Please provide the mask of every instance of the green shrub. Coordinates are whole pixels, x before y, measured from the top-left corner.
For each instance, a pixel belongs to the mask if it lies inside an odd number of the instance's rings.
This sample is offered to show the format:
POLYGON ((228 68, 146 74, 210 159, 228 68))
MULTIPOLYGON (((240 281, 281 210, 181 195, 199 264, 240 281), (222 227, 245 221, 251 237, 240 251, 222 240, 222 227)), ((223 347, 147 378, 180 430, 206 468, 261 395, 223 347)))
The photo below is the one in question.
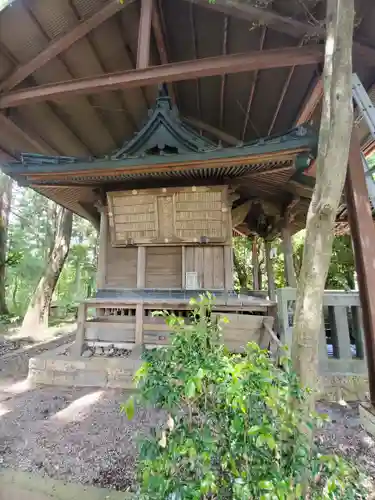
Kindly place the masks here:
MULTIPOLYGON (((367 498, 360 484, 358 472, 336 457, 322 457, 311 451, 309 437, 314 427, 321 422, 317 415, 306 418, 303 404, 306 396, 291 368, 290 359, 284 357, 281 369, 275 366, 267 353, 254 344, 249 344, 244 355, 232 355, 219 342, 221 326, 211 319, 211 296, 202 296, 199 302, 194 302, 195 308, 191 323, 187 325, 182 318, 162 313, 173 332, 171 346, 144 353, 145 361, 137 375, 140 402, 164 410, 167 416, 165 428, 157 430, 141 442, 139 468, 140 498, 156 500, 172 500, 229 499, 233 500, 266 499, 338 498, 344 499, 367 498), (303 487, 307 480, 309 484, 308 496, 303 495, 303 487)), ((134 400, 130 399, 122 406, 130 419, 134 413, 134 400)))

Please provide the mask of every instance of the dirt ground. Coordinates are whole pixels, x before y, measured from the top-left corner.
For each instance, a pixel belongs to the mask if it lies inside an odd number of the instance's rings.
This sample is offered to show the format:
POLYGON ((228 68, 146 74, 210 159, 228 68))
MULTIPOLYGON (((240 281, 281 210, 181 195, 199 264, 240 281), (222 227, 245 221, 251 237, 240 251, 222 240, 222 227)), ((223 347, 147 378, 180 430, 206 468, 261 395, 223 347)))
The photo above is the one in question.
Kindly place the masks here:
POLYGON ((119 410, 121 404, 129 395, 120 390, 97 390, 78 388, 42 387, 28 389, 27 382, 19 382, 11 386, 0 387, 0 462, 2 466, 29 472, 37 472, 54 478, 101 486, 106 486, 127 491, 134 482, 134 465, 136 453, 136 440, 139 433, 148 429, 150 425, 158 425, 160 419, 157 414, 138 411, 131 423, 119 410))
MULTIPOLYGON (((10 379, 9 369, 5 378, 0 374, 0 467, 48 475, 53 478, 129 491, 134 486, 137 437, 152 426, 162 424, 162 416, 158 413, 139 410, 131 422, 119 411, 120 405, 129 396, 125 391, 112 389, 72 388, 45 386, 33 387, 23 376, 27 368, 27 360, 24 356, 22 366, 10 379)), ((346 407, 341 405, 320 403, 317 410, 329 414, 331 421, 317 436, 317 442, 322 451, 337 452, 349 458, 365 469, 368 475, 375 481, 375 441, 361 428, 356 404, 346 407)))

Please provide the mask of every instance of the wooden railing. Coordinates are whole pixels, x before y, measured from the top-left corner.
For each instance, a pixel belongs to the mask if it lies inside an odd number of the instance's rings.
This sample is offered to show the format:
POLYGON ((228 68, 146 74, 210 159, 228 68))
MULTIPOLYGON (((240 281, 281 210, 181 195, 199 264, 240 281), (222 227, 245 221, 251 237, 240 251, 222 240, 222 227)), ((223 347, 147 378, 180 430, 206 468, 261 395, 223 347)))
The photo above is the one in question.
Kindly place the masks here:
MULTIPOLYGON (((358 374, 363 374, 367 373, 365 355, 362 317, 358 292, 333 291, 327 290, 324 294, 322 316, 322 325, 319 346, 319 364, 321 373, 358 374)), ((277 289, 277 297, 278 325, 281 341, 291 348, 292 344, 292 330, 296 297, 296 289, 290 288, 277 289)))
MULTIPOLYGON (((77 335, 74 351, 76 355, 81 356, 84 346, 93 347, 115 347, 119 349, 131 349, 140 345, 150 348, 168 344, 170 335, 170 329, 165 323, 164 318, 152 315, 153 311, 162 309, 183 318, 188 322, 192 307, 187 300, 183 302, 169 301, 144 300, 135 302, 130 300, 89 299, 79 306, 77 335)), ((241 352, 249 341, 257 342, 262 348, 266 348, 277 339, 272 330, 274 323, 274 317, 267 314, 267 307, 262 311, 256 306, 242 306, 238 299, 235 304, 231 306, 227 304, 215 304, 213 316, 225 316, 229 322, 222 325, 223 333, 223 341, 232 352, 241 352)))

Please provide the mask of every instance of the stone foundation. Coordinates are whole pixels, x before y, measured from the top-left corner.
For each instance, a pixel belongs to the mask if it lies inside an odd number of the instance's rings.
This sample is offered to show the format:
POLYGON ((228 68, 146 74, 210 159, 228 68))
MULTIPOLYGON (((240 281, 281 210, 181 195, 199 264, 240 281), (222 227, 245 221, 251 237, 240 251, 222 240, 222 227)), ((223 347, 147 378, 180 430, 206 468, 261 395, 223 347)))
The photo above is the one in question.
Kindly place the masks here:
POLYGON ((79 358, 63 354, 67 346, 63 346, 62 348, 47 352, 37 357, 29 359, 29 378, 33 383, 42 384, 67 386, 100 387, 133 389, 133 377, 141 362, 139 355, 135 352, 124 358, 118 357, 111 358, 103 356, 93 356, 89 358, 79 358))
POLYGON ((319 394, 319 399, 332 402, 343 400, 348 402, 359 401, 367 401, 369 388, 367 376, 358 374, 339 374, 326 374, 320 377, 319 394))
POLYGON ((373 437, 375 438, 375 408, 369 403, 362 403, 359 407, 359 411, 360 415, 361 423, 366 431, 367 432, 373 437))
MULTIPOLYGON (((71 386, 103 387, 114 388, 133 389, 133 376, 141 364, 139 350, 130 351, 129 355, 123 357, 119 356, 93 355, 89 357, 82 356, 78 358, 70 355, 66 345, 30 359, 29 364, 29 378, 32 382, 40 384, 71 386)), ((354 374, 336 374, 326 374, 320 377, 319 386, 319 399, 332 402, 343 400, 348 402, 355 401, 366 401, 368 392, 368 381, 366 375, 354 374)))

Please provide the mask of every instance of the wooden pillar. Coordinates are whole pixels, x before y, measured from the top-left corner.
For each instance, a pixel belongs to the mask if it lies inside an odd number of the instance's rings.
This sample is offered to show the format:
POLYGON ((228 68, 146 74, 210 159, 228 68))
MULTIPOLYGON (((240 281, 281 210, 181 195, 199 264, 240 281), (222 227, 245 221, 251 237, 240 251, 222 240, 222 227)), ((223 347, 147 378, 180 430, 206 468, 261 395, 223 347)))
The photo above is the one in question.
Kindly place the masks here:
POLYGON ((144 312, 144 308, 143 303, 138 303, 136 306, 136 315, 135 336, 135 344, 138 345, 142 345, 143 343, 143 326, 144 312))
POLYGON ((137 267, 137 288, 145 288, 146 280, 146 247, 142 246, 138 246, 137 267))
POLYGON ((266 265, 268 284, 268 291, 269 299, 273 301, 277 300, 276 299, 276 293, 274 277, 274 273, 272 260, 271 255, 271 242, 266 240, 265 241, 265 251, 266 265))
POLYGON ((137 68, 145 68, 149 66, 150 52, 151 26, 152 16, 153 0, 141 0, 141 9, 139 26, 138 37, 137 64, 137 68))
POLYGON ((282 230, 282 245, 284 257, 284 269, 286 282, 288 287, 297 288, 297 282, 294 268, 293 259, 293 249, 292 245, 291 232, 288 226, 285 226, 282 230))
POLYGON ((362 310, 365 341, 367 358, 370 398, 371 403, 375 408, 375 295, 374 291, 375 281, 375 227, 373 222, 364 172, 361 156, 360 143, 356 130, 353 129, 350 147, 348 171, 345 185, 348 215, 353 243, 359 288, 359 292, 362 310))
POLYGON ((181 268, 182 274, 181 279, 182 289, 185 289, 186 287, 186 247, 184 246, 181 247, 182 263, 182 270, 181 268))
POLYGON ((225 290, 232 290, 233 288, 233 251, 232 247, 227 245, 228 246, 224 246, 224 282, 225 290))
POLYGON ((81 303, 78 308, 77 327, 77 331, 75 341, 72 348, 72 352, 73 356, 78 357, 82 355, 85 342, 85 328, 86 316, 87 312, 85 303, 81 303))
POLYGON ((108 236, 108 218, 107 207, 103 205, 97 205, 97 208, 100 212, 101 217, 100 218, 99 246, 98 262, 97 267, 96 285, 98 289, 104 288, 106 282, 107 262, 108 236))
POLYGON ((254 237, 252 245, 252 262, 253 284, 253 288, 254 290, 258 290, 260 289, 259 278, 259 267, 258 250, 257 239, 258 238, 254 237))

